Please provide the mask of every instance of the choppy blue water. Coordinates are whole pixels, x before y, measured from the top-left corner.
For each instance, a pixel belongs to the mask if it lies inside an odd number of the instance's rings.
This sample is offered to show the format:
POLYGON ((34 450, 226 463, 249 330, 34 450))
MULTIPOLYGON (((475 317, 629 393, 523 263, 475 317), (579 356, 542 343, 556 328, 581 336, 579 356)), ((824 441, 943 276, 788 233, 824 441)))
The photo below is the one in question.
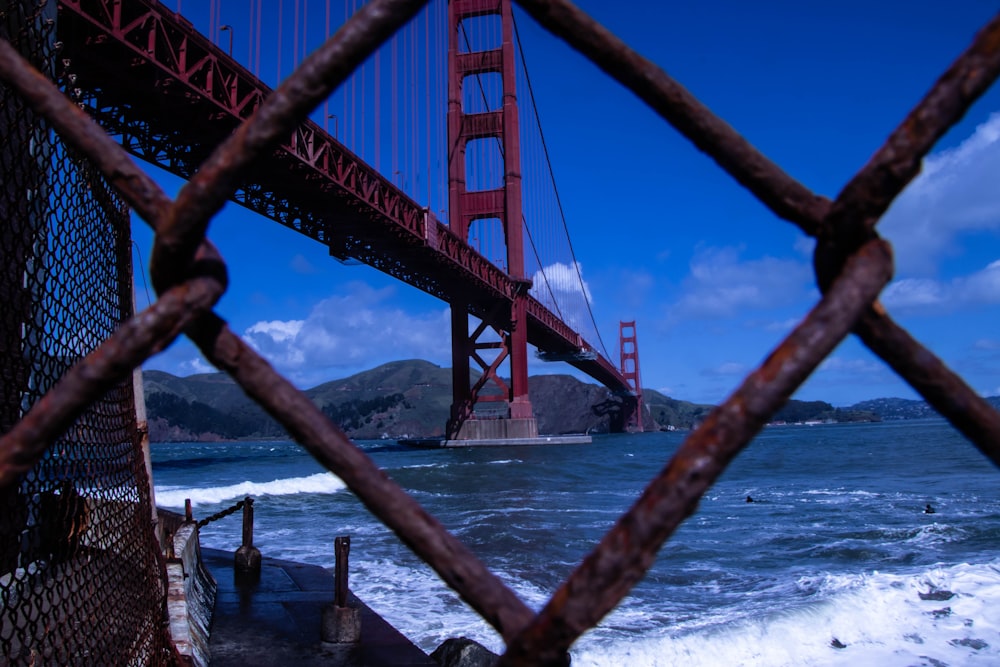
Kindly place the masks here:
MULTIPOLYGON (((1000 664, 1000 472, 942 420, 767 428, 735 462, 663 550, 653 570, 622 604, 573 648, 573 665, 967 665, 1000 664), (948 600, 921 599, 920 593, 943 590, 955 594, 948 600), (929 502, 937 513, 922 513, 929 502)), ((598 436, 591 445, 433 450, 413 450, 386 441, 361 444, 380 465, 479 556, 530 605, 537 609, 663 465, 684 437, 680 433, 598 436)), ((226 444, 165 444, 153 446, 156 499, 160 506, 179 508, 190 497, 198 518, 214 513, 248 493, 256 497, 255 545, 266 555, 331 566, 334 536, 351 534, 351 589, 428 652, 449 636, 471 636, 499 651, 500 638, 366 511, 341 482, 288 441, 226 444)), ((239 516, 211 523, 202 533, 203 544, 231 550, 240 544, 239 516)))

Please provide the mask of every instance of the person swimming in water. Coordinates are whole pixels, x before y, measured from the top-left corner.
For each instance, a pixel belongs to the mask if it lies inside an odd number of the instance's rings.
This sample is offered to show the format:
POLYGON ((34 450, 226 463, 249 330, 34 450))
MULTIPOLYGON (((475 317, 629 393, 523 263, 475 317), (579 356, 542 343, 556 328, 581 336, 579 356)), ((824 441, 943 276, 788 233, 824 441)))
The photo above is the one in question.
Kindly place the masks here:
POLYGON ((935 513, 935 510, 930 503, 927 503, 924 510, 923 509, 923 513, 927 514, 931 514, 935 513))

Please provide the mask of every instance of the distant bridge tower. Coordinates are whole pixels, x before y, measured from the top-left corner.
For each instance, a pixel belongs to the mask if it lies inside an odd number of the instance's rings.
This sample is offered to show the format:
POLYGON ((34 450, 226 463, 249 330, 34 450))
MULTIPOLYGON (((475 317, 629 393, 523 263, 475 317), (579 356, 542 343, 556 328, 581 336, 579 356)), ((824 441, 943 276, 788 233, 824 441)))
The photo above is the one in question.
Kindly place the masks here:
POLYGON ((634 391, 634 401, 627 397, 624 406, 623 422, 626 431, 633 432, 643 432, 643 404, 635 321, 620 321, 619 331, 620 365, 621 373, 634 391))
POLYGON ((448 439, 477 439, 537 437, 537 426, 528 395, 526 298, 530 283, 524 275, 522 198, 518 114, 515 90, 515 67, 511 0, 450 0, 449 5, 449 80, 448 87, 449 223, 452 231, 468 243, 470 225, 477 220, 499 220, 505 236, 507 272, 520 286, 509 315, 509 326, 506 331, 497 331, 500 341, 480 342, 486 327, 480 326, 469 336, 469 304, 453 301, 451 305, 452 325, 453 402, 447 432, 448 439), (469 191, 466 157, 467 144, 474 140, 493 140, 499 144, 503 162, 503 182, 498 188, 469 191), (463 84, 467 78, 482 74, 499 74, 502 79, 502 102, 498 108, 467 114, 463 106, 463 84), (474 50, 468 47, 460 50, 460 34, 467 36, 463 20, 476 25, 500 21, 500 47, 474 50), (488 401, 505 403, 500 419, 475 419, 475 404, 488 401), (499 365, 510 358, 510 387, 497 374, 499 365), (482 374, 474 385, 470 383, 470 359, 474 359, 482 374), (496 350, 496 357, 488 361, 479 354, 484 349, 496 350))

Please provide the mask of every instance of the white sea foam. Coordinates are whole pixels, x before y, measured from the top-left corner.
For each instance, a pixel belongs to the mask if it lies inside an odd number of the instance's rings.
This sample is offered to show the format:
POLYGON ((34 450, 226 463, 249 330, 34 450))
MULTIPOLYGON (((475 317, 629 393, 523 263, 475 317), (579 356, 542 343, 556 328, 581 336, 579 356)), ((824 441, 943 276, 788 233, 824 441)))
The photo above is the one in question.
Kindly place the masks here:
POLYGON ((248 495, 258 497, 266 495, 277 496, 303 493, 324 494, 334 493, 346 487, 344 482, 334 475, 326 472, 303 477, 280 479, 267 482, 256 482, 246 481, 231 485, 201 488, 165 487, 155 489, 156 504, 170 508, 184 508, 185 499, 190 499, 193 505, 212 504, 243 497, 248 495))
POLYGON ((834 667, 851 666, 965 665, 998 664, 1000 653, 1000 564, 953 566, 910 575, 869 574, 865 575, 831 575, 804 584, 816 593, 817 602, 755 618, 735 619, 712 628, 685 632, 683 628, 613 638, 599 630, 581 640, 573 655, 574 666, 634 665, 648 667, 679 664, 776 667, 802 665, 834 667), (949 591, 955 595, 947 600, 921 599, 920 592, 949 591))

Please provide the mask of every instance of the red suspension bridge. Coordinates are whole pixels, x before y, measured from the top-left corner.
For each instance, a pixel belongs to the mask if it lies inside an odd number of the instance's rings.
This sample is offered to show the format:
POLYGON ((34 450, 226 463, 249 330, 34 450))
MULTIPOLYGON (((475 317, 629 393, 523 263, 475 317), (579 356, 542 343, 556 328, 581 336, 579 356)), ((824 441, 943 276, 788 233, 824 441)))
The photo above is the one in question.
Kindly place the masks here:
MULTIPOLYGON (((509 0, 439 0, 431 4, 355 73, 265 164, 246 174, 233 197, 237 203, 326 245, 334 258, 363 262, 451 304, 453 401, 447 436, 456 439, 537 436, 527 385, 528 344, 536 346, 542 359, 567 362, 621 396, 620 427, 643 428, 635 322, 620 324, 618 366, 610 361, 597 329, 556 189, 509 0), (486 412, 504 419, 475 419, 486 412), (482 410, 488 402, 500 410, 482 410)), ((277 94, 263 80, 279 81, 361 4, 354 0, 333 8, 329 0, 259 0, 161 3, 154 0, 58 0, 56 70, 64 86, 130 153, 185 178, 270 95, 277 94)))

